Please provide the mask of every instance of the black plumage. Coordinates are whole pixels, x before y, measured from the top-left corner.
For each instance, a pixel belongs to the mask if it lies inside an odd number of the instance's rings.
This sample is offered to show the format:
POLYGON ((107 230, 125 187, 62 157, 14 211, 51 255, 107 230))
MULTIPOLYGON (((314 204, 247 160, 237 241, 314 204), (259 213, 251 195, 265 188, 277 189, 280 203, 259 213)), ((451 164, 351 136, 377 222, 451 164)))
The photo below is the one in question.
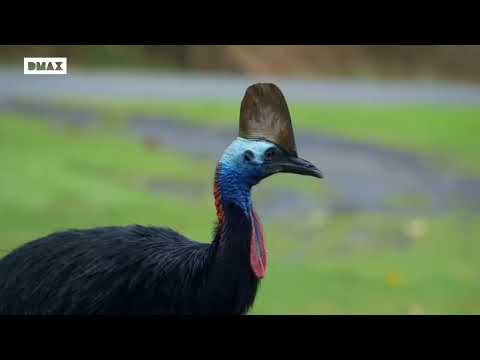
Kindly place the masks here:
POLYGON ((249 243, 251 231, 250 223, 239 208, 232 204, 223 209, 225 221, 223 226, 216 225, 214 241, 209 245, 192 241, 170 229, 135 225, 124 227, 106 227, 87 230, 72 230, 55 233, 22 246, 0 261, 0 314, 100 314, 123 315, 172 314, 244 314, 253 303, 258 283, 249 266, 249 243), (224 241, 220 248, 220 231, 229 241, 224 241))

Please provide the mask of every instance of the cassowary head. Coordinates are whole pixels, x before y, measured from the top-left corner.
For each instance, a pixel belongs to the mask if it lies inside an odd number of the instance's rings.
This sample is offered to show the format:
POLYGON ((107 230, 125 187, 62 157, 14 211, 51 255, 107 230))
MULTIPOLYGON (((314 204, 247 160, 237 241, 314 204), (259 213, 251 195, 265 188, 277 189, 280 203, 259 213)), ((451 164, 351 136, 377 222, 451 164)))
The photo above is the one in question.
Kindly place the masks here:
POLYGON ((262 180, 276 173, 292 173, 322 178, 321 171, 308 161, 298 157, 290 115, 286 101, 278 87, 273 84, 255 84, 248 88, 241 104, 239 136, 225 150, 219 162, 222 174, 226 181, 234 182, 240 187, 250 188, 262 180))
POLYGON ((251 188, 262 180, 274 174, 282 172, 299 174, 322 178, 321 172, 314 165, 298 156, 288 107, 284 97, 278 87, 272 84, 255 84, 248 88, 241 104, 239 136, 230 144, 224 152, 218 164, 215 176, 214 187, 214 193, 218 222, 222 226, 226 217, 224 208, 232 209, 239 208, 243 211, 244 218, 248 219, 251 228, 249 258, 251 269, 257 278, 263 278, 266 267, 266 254, 262 229, 260 221, 253 209, 251 198, 251 188))

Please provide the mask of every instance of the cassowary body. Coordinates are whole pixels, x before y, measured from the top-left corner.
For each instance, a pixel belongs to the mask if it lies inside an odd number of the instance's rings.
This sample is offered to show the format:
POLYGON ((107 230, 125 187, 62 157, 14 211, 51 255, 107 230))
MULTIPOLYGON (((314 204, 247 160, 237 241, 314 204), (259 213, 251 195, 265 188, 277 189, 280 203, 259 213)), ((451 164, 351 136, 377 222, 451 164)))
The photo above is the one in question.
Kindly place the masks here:
POLYGON ((259 281, 251 270, 249 264, 249 249, 250 223, 235 206, 229 206, 227 212, 234 222, 223 227, 228 240, 220 250, 221 242, 220 237, 221 227, 217 227, 214 241, 211 245, 194 242, 169 229, 139 226, 113 227, 59 232, 32 242, 14 252, 0 263, 0 276, 7 280, 0 283, 0 314, 102 314, 125 315, 170 314, 243 314, 252 305, 259 281))
MULTIPOLYGON (((0 261, 0 314, 103 314, 126 315, 171 314, 245 314, 253 304, 259 283, 266 270, 266 255, 262 226, 251 202, 251 188, 263 179, 277 172, 290 172, 320 177, 320 172, 313 165, 297 157, 295 151, 287 151, 268 134, 263 138, 239 137, 226 149, 220 160, 215 174, 214 189, 217 223, 212 244, 203 244, 192 241, 170 229, 144 226, 110 227, 58 232, 31 242, 17 249, 0 261)), ((273 85, 255 85, 249 89, 257 99, 259 110, 263 110, 270 97, 277 101, 279 90, 273 85)), ((248 90, 242 106, 253 95, 248 90)), ((292 131, 289 140, 294 146, 292 131)), ((262 117, 269 115, 258 111, 262 117)))

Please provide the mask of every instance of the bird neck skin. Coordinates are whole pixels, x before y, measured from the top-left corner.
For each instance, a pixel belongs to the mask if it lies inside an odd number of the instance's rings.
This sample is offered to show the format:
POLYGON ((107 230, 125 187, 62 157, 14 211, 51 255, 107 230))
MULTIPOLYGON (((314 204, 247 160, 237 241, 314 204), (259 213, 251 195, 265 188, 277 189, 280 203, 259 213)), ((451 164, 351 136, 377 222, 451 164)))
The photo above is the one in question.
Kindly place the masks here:
POLYGON ((222 224, 225 216, 223 206, 227 204, 232 204, 238 206, 244 213, 248 217, 251 210, 252 210, 251 195, 251 185, 247 184, 235 170, 219 163, 216 169, 214 183, 214 194, 217 216, 219 224, 222 224))
MULTIPOLYGON (((248 261, 251 269, 255 276, 259 279, 264 277, 266 265, 266 253, 264 243, 263 229, 259 217, 254 211, 251 199, 251 190, 252 184, 244 180, 243 176, 233 169, 224 164, 219 163, 216 170, 214 184, 214 192, 215 204, 219 228, 218 248, 220 252, 224 246, 225 242, 231 241, 242 242, 237 249, 231 251, 238 251, 237 256, 242 256, 238 250, 246 245, 248 246, 245 261, 248 261), (236 232, 244 232, 243 236, 239 236, 229 237, 227 234, 231 233, 232 222, 241 223, 248 225, 241 231, 236 230, 236 232), (232 206, 240 210, 233 215, 225 209, 231 208, 232 206), (242 218, 232 219, 233 216, 242 218)), ((234 249, 233 244, 228 244, 228 249, 234 249)))

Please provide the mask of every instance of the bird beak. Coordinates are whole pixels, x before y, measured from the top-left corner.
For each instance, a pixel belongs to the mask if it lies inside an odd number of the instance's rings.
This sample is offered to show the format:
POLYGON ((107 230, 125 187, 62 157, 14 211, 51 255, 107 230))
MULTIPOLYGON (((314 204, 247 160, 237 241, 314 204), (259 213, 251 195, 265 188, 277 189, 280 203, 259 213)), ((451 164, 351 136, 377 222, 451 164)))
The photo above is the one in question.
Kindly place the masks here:
POLYGON ((294 155, 285 155, 280 158, 276 159, 266 166, 270 176, 271 175, 281 172, 286 173, 292 173, 320 178, 323 178, 323 175, 319 169, 314 165, 308 161, 294 155))

